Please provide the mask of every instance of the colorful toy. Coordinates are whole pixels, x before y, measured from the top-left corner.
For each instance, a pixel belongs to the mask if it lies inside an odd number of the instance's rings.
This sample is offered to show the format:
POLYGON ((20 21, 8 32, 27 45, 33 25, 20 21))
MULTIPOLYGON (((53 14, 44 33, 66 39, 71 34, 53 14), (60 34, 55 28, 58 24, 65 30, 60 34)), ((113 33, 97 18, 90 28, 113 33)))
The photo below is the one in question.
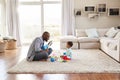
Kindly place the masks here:
POLYGON ((57 61, 58 57, 57 58, 56 54, 52 53, 54 54, 51 54, 50 59, 51 62, 53 62, 57 61))
POLYGON ((48 45, 46 45, 48 44, 44 45, 40 48, 43 50, 44 50, 48 49, 48 45))
POLYGON ((67 62, 71 60, 71 57, 70 59, 68 55, 67 57, 67 53, 65 51, 62 56, 58 56, 54 53, 53 52, 50 56, 50 61, 53 62, 57 61, 62 62, 67 62))
POLYGON ((46 50, 47 49, 52 45, 52 41, 48 42, 49 43, 44 45, 40 48, 43 50, 46 50))
POLYGON ((63 60, 72 60, 66 56, 63 56, 63 60))
POLYGON ((61 57, 63 61, 61 62, 66 62, 72 59, 70 58, 66 55, 66 51, 65 53, 64 51, 63 56, 61 56, 61 57))
POLYGON ((55 58, 53 57, 51 57, 50 60, 51 62, 55 62, 55 58))

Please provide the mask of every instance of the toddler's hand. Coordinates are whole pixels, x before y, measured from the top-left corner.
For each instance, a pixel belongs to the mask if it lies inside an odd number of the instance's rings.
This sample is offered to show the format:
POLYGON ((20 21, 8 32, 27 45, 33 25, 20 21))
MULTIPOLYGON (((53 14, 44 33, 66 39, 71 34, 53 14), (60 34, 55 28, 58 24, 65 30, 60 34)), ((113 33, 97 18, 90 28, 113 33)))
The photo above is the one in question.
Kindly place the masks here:
POLYGON ((61 55, 60 58, 63 58, 63 55, 61 55))

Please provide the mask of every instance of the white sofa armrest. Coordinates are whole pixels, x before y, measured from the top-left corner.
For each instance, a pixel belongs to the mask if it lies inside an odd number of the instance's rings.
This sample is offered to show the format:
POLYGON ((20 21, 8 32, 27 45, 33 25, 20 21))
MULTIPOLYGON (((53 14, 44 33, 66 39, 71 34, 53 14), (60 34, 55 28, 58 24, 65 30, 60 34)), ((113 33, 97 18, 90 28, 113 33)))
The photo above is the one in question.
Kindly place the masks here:
POLYGON ((101 49, 110 56, 120 62, 120 39, 108 38, 101 38, 100 41, 101 45, 101 49))
POLYGON ((119 50, 119 45, 120 47, 119 43, 119 40, 110 40, 112 41, 108 41, 108 45, 109 49, 114 50, 119 50))

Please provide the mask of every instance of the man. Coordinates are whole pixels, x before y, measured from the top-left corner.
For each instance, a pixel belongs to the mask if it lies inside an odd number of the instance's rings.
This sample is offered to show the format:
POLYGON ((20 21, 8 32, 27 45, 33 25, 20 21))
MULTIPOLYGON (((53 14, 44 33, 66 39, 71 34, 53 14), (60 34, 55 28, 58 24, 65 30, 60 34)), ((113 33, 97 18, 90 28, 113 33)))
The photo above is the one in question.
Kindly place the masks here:
POLYGON ((41 37, 37 37, 32 43, 29 49, 27 56, 27 61, 34 61, 47 60, 49 55, 52 53, 52 49, 51 48, 43 50, 42 48, 44 45, 44 41, 48 42, 46 41, 48 41, 50 36, 49 32, 44 32, 41 37))

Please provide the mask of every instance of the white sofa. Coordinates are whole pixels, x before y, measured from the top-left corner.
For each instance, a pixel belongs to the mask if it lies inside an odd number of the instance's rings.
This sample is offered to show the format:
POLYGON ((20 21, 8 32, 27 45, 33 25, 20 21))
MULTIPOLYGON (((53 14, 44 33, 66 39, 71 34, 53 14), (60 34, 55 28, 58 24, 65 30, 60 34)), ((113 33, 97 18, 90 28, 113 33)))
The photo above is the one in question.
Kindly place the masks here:
POLYGON ((100 49, 106 53, 108 55, 119 62, 120 62, 120 39, 107 38, 103 37, 100 39, 100 42, 101 46, 100 49))
MULTIPOLYGON (((76 32, 76 36, 63 36, 60 40, 60 47, 61 49, 65 49, 67 47, 65 45, 67 41, 72 41, 73 43, 73 47, 71 48, 76 49, 99 49, 100 47, 100 42, 99 38, 91 38, 87 37, 86 32, 85 34, 85 29, 77 29, 76 32)), ((103 37, 105 33, 106 33, 108 29, 97 29, 98 33, 100 37, 103 37)))
MULTIPOLYGON (((100 42, 99 37, 97 38, 91 38, 87 37, 86 32, 85 34, 85 29, 77 29, 76 32, 76 36, 78 39, 79 46, 78 49, 99 49, 100 47, 100 42)), ((103 37, 105 33, 106 33, 108 29, 97 29, 98 35, 101 37, 103 37)))
POLYGON ((60 47, 61 49, 65 49, 66 47, 66 45, 65 45, 67 41, 71 41, 73 42, 73 46, 72 49, 99 49, 103 51, 108 55, 117 61, 120 62, 120 40, 118 39, 104 37, 105 33, 109 30, 107 29, 97 29, 97 30, 99 37, 97 38, 91 38, 87 37, 86 32, 85 34, 85 29, 77 29, 76 32, 76 36, 63 36, 60 40, 60 47), (115 48, 112 48, 108 45, 111 44, 111 46, 115 46, 115 48), (116 47, 115 45, 116 43, 116 47))
POLYGON ((60 47, 61 49, 65 49, 66 47, 67 40, 68 41, 72 41, 73 43, 72 49, 78 49, 78 42, 77 37, 73 36, 63 36, 62 38, 61 36, 60 43, 60 47))

